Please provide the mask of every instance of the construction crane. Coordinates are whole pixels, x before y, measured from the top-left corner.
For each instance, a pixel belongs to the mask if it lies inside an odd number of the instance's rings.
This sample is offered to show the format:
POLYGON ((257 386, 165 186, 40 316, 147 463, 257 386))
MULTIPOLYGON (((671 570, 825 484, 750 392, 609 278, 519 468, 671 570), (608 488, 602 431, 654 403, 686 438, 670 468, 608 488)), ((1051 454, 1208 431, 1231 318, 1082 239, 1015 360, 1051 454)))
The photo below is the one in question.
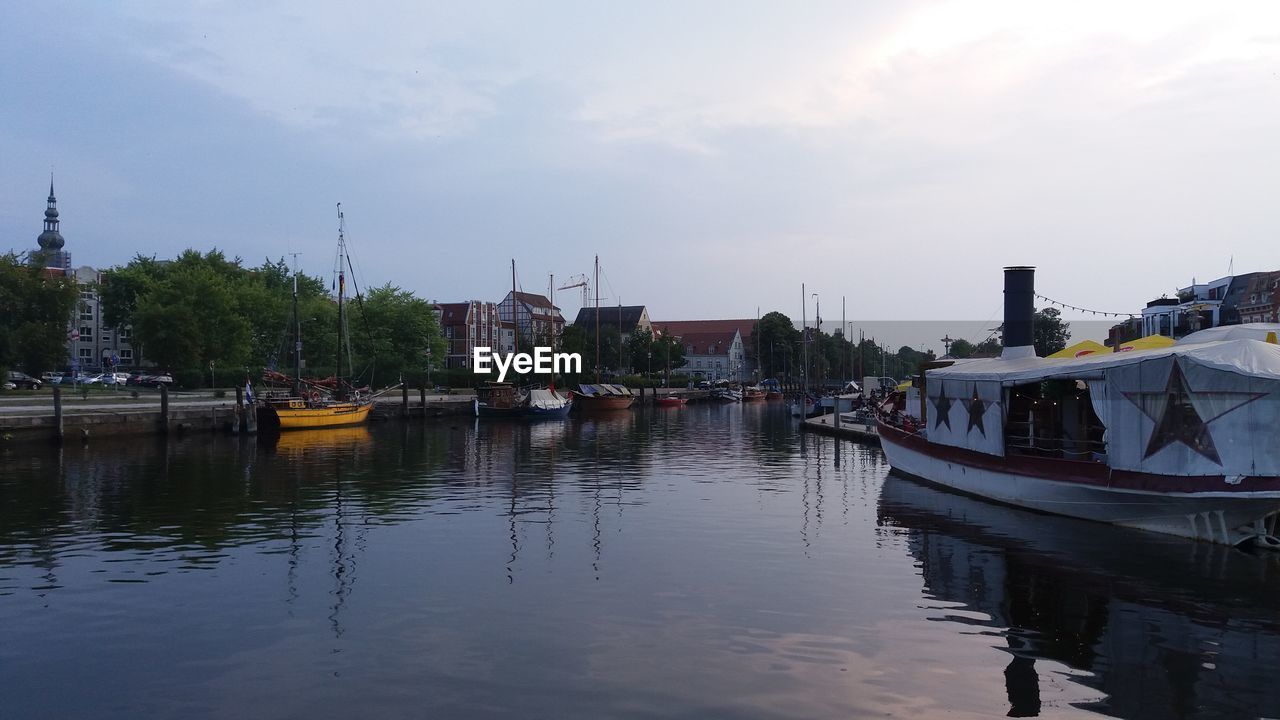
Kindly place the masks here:
POLYGON ((590 292, 590 284, 588 278, 582 274, 578 274, 570 277, 567 284, 556 289, 563 290, 578 288, 582 288, 582 307, 588 307, 590 292))

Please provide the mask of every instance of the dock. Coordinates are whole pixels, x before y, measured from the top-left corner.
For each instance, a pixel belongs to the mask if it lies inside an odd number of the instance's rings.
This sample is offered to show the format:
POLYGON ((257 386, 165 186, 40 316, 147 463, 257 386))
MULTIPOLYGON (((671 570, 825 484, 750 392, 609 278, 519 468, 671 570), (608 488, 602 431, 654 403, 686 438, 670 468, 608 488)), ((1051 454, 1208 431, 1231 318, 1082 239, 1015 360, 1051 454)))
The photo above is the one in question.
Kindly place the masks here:
POLYGON ((880 441, 875 425, 853 421, 854 413, 844 413, 840 414, 841 421, 838 427, 835 423, 836 413, 805 419, 802 423, 802 430, 821 433, 868 444, 879 445, 880 441))

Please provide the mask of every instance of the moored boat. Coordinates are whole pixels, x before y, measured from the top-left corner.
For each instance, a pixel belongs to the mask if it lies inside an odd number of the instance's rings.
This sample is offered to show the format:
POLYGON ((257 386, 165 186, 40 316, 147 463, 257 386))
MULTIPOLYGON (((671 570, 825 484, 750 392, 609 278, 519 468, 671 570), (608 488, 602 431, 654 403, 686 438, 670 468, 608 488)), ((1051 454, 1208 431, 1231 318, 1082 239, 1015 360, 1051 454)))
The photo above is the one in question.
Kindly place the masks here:
POLYGON ((347 336, 344 310, 346 269, 350 264, 347 254, 343 213, 338 204, 338 252, 339 262, 337 275, 338 345, 336 373, 327 379, 307 379, 302 377, 301 366, 302 335, 298 307, 297 274, 294 275, 293 298, 294 349, 295 373, 293 377, 268 369, 262 378, 268 385, 256 403, 259 428, 266 430, 313 429, 359 425, 366 421, 371 411, 373 398, 368 387, 357 387, 343 375, 343 351, 347 336))
POLYGON ((766 391, 757 386, 742 388, 741 395, 741 400, 745 402, 758 401, 764 400, 766 396, 766 391))
POLYGON ((654 399, 654 404, 659 407, 678 407, 686 405, 688 401, 687 398, 677 395, 668 395, 654 399))
POLYGON ((1274 438, 1280 415, 1280 345, 1252 339, 1196 342, 1190 337, 1171 347, 1131 353, 1097 353, 1073 359, 1037 358, 1032 348, 1033 268, 1006 268, 1005 349, 1000 358, 924 366, 916 403, 908 403, 900 392, 892 412, 882 413, 878 427, 884 451, 896 471, 977 496, 1036 510, 1231 545, 1252 541, 1264 547, 1280 547, 1274 533, 1280 506, 1280 445, 1274 438))
POLYGON ((525 400, 523 416, 528 420, 566 418, 572 409, 574 402, 574 393, 561 393, 553 389, 532 389, 525 400))
POLYGON ((630 408, 635 401, 635 397, 627 387, 609 384, 581 384, 575 395, 575 405, 585 412, 621 410, 630 408))

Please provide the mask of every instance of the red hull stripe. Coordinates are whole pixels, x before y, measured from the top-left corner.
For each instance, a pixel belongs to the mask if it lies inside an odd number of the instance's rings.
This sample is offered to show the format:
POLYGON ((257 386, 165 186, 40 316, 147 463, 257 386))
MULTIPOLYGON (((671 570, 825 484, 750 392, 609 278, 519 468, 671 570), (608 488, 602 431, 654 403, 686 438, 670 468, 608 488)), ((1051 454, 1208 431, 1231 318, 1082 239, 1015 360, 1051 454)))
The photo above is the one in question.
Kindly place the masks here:
POLYGON ((1236 484, 1228 484, 1223 475, 1207 475, 1191 476, 1167 475, 1112 469, 1103 463, 1018 455, 1001 457, 962 448, 933 443, 890 426, 879 424, 878 429, 882 440, 943 461, 994 472, 1007 473, 1049 480, 1125 490, 1170 493, 1219 493, 1280 491, 1280 477, 1248 476, 1236 484))

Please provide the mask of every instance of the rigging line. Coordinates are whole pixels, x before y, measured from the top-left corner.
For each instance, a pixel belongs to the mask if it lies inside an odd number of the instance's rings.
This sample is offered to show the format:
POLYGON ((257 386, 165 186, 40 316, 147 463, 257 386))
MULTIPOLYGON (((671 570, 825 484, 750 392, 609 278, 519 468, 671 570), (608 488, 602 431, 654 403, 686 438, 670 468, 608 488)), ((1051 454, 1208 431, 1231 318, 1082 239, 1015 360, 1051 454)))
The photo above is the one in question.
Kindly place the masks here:
POLYGON ((376 348, 363 302, 363 296, 358 283, 355 277, 355 271, 352 267, 350 254, 348 251, 347 256, 347 264, 352 274, 352 283, 356 293, 356 299, 360 312, 362 323, 366 333, 366 337, 369 344, 371 357, 368 365, 369 375, 369 386, 373 386, 374 373, 376 369, 376 348))

